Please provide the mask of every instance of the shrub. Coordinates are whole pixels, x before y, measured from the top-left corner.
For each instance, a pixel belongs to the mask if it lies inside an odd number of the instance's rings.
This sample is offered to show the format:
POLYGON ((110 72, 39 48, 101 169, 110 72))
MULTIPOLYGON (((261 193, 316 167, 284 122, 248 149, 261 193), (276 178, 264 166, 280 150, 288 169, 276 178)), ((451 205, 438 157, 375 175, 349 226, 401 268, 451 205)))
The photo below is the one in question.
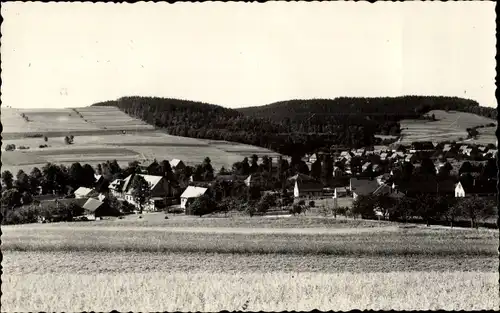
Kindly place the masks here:
POLYGON ((13 144, 8 144, 7 146, 6 144, 5 151, 14 151, 16 148, 17 147, 13 144))
POLYGON ((315 201, 311 200, 309 203, 310 208, 311 207, 315 207, 315 201))
POLYGON ((197 215, 201 217, 203 215, 213 213, 217 209, 215 201, 209 196, 207 195, 203 195, 197 198, 196 198, 194 202, 190 205, 189 210, 193 215, 197 215))
POLYGON ((48 141, 48 137, 46 136, 44 136, 44 141, 47 142, 48 141))
POLYGON ((28 149, 31 147, 27 146, 19 146, 18 149, 21 150, 28 149))
POLYGON ((39 148, 46 148, 49 146, 45 144, 42 145, 39 145, 39 148))

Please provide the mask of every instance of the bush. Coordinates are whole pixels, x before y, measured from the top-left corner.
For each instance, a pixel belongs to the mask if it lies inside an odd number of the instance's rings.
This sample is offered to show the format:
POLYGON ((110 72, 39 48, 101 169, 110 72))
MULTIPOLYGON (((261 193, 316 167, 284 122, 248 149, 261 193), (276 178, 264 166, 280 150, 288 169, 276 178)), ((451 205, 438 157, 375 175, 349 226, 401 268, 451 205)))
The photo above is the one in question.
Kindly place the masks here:
POLYGON ((14 151, 16 148, 17 147, 13 144, 8 144, 7 146, 6 144, 5 151, 14 151))
POLYGON ((217 208, 215 201, 209 196, 207 195, 203 195, 197 198, 196 198, 194 202, 189 206, 189 210, 192 215, 197 215, 201 217, 201 216, 215 212, 217 208))
POLYGON ((44 141, 47 142, 48 141, 48 137, 46 136, 44 136, 44 141))
POLYGON ((311 200, 309 203, 309 206, 313 208, 314 206, 315 208, 315 201, 311 200))
POLYGON ((31 147, 27 146, 19 146, 18 149, 21 150, 28 149, 31 147))
POLYGON ((39 145, 39 148, 46 148, 49 146, 45 144, 42 145, 39 145))

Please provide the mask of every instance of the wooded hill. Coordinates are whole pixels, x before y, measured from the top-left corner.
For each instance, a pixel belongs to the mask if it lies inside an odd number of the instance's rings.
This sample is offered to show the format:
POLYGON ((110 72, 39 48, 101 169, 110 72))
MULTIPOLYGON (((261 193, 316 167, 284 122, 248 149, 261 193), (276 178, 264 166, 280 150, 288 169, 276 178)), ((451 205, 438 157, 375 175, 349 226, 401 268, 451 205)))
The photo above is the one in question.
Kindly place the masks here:
POLYGON ((375 144, 374 134, 387 134, 398 135, 400 131, 399 120, 404 119, 418 118, 430 110, 455 110, 473 113, 496 119, 496 108, 480 107, 476 101, 453 97, 408 96, 391 98, 350 98, 295 100, 279 102, 263 106, 243 108, 235 110, 211 104, 186 100, 134 96, 93 104, 97 106, 115 106, 130 115, 141 119, 174 135, 206 139, 225 140, 264 147, 288 155, 300 155, 322 148, 328 148, 333 145, 343 145, 357 147, 375 144))

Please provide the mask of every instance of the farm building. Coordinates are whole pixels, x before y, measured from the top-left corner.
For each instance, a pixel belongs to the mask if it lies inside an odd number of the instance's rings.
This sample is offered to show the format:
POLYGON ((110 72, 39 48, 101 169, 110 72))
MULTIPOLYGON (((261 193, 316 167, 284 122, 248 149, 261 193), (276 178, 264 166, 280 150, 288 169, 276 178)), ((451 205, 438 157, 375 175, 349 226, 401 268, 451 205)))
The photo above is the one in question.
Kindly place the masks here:
POLYGON ((75 190, 74 194, 77 199, 81 198, 96 197, 97 197, 98 193, 94 190, 89 188, 83 187, 79 187, 79 188, 75 190))
POLYGON ((176 159, 174 159, 170 161, 171 168, 175 171, 183 170, 186 166, 182 160, 176 159))
POLYGON ((122 180, 116 180, 111 183, 109 188, 111 193, 120 200, 125 200, 130 203, 136 205, 133 195, 132 183, 135 176, 136 175, 142 176, 150 186, 151 194, 150 202, 145 205, 144 209, 147 211, 156 211, 165 207, 168 201, 170 201, 173 196, 175 187, 163 177, 159 176, 140 174, 133 174, 122 180))
POLYGON ((367 179, 363 179, 351 178, 350 180, 350 184, 349 188, 352 193, 354 201, 355 200, 360 196, 364 196, 372 194, 373 192, 379 188, 379 183, 378 185, 377 180, 367 179))
POLYGON ((181 196, 181 208, 185 209, 188 208, 189 204, 197 198, 203 195, 207 192, 208 188, 191 186, 188 186, 181 196))
POLYGON ((348 194, 348 188, 344 187, 336 187, 334 191, 334 193, 333 197, 335 198, 346 197, 348 194))
POLYGON ((472 184, 466 184, 459 181, 455 186, 455 197, 457 198, 468 197, 473 195, 480 196, 495 196, 497 192, 496 181, 494 180, 481 182, 474 179, 472 184))
MULTIPOLYGON (((160 176, 149 175, 139 174, 135 174, 143 177, 149 185, 151 194, 150 195, 150 201, 144 208, 145 210, 150 211, 156 211, 166 207, 167 198, 172 197, 173 193, 173 187, 164 177, 160 176)), ((133 191, 131 187, 135 175, 133 174, 125 179, 126 183, 123 190, 124 192, 124 198, 130 203, 136 205, 134 198, 132 195, 133 191)))
POLYGON ((323 190, 323 185, 312 177, 300 173, 290 178, 289 177, 289 181, 294 183, 294 197, 298 198, 299 197, 315 197, 322 196, 323 190))
POLYGON ((84 215, 87 219, 92 220, 98 219, 104 216, 119 216, 120 212, 116 209, 112 208, 104 202, 91 198, 90 198, 83 204, 84 215))
POLYGON ((412 196, 426 194, 432 194, 453 195, 455 192, 455 182, 451 180, 440 181, 432 180, 427 181, 420 181, 398 182, 393 184, 393 189, 403 193, 408 196, 412 196))

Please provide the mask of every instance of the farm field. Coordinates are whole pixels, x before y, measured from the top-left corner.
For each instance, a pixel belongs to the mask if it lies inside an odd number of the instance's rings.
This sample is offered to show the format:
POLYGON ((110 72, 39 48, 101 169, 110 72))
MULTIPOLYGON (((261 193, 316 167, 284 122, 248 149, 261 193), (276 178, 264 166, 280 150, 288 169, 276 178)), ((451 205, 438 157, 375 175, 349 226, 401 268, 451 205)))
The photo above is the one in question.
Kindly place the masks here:
POLYGON ((12 151, 3 151, 2 156, 2 168, 15 173, 20 169, 29 172, 35 166, 40 168, 48 162, 69 165, 75 162, 87 163, 93 165, 110 160, 116 159, 121 166, 126 166, 129 162, 156 159, 160 161, 165 159, 170 160, 175 158, 182 159, 187 165, 195 165, 201 163, 205 157, 210 157, 213 166, 216 170, 222 167, 230 168, 232 164, 251 154, 277 156, 278 154, 266 149, 227 142, 209 141, 169 135, 137 119, 131 117, 114 107, 87 107, 71 109, 22 109, 2 108, 3 140, 3 147, 10 144, 29 147, 29 149, 12 151), (75 136, 73 144, 67 145, 64 141, 64 137, 71 134, 75 136), (29 122, 22 118, 21 113, 28 117, 29 122), (44 141, 43 135, 48 136, 48 142, 44 141), (40 148, 39 145, 49 145, 45 148, 40 148))
MULTIPOLYGON (((402 137, 400 142, 406 144, 416 141, 466 141, 467 135, 466 129, 491 123, 498 124, 495 120, 469 113, 452 111, 432 110, 427 115, 435 115, 437 121, 417 120, 401 120, 402 137)), ((496 137, 495 135, 496 127, 486 127, 477 129, 480 134, 474 142, 485 145, 491 143, 496 144, 496 137)))
POLYGON ((2 227, 3 274, 2 303, 5 311, 47 310, 56 311, 113 310, 144 311, 297 310, 398 309, 402 310, 433 309, 461 310, 498 309, 499 299, 498 293, 498 232, 489 230, 449 229, 430 227, 401 228, 396 224, 354 220, 338 220, 308 217, 200 218, 171 216, 168 220, 160 219, 161 214, 145 214, 143 220, 134 215, 123 219, 78 223, 15 225, 2 227), (309 226, 300 229, 302 223, 309 226))

